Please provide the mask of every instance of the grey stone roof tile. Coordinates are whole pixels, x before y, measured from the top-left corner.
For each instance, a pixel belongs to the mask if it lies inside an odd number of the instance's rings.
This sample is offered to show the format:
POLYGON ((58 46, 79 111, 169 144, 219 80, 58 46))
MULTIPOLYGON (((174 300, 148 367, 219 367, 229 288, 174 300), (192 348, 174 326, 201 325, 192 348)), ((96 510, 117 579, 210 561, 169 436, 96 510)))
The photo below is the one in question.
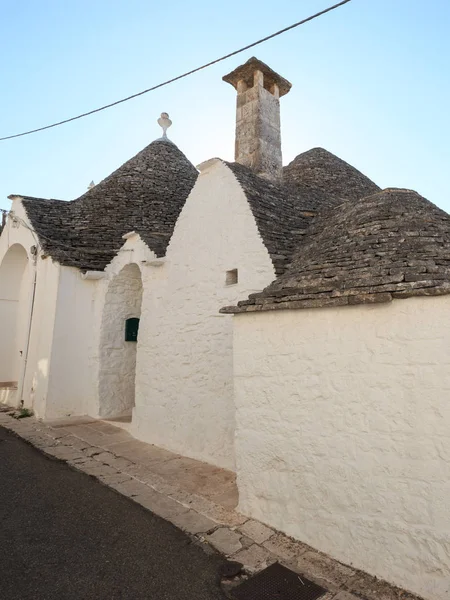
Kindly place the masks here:
POLYGON ((239 302, 237 307, 225 307, 222 312, 236 313, 241 312, 351 305, 366 303, 387 302, 395 298, 450 294, 450 216, 414 191, 389 188, 370 196, 354 201, 347 201, 331 209, 315 222, 296 250, 291 264, 286 272, 260 293, 251 295, 247 300, 239 302))
POLYGON ((367 177, 355 168, 333 154, 322 148, 314 148, 297 156, 290 164, 283 168, 283 175, 285 183, 294 187, 308 185, 327 193, 332 198, 355 200, 377 192, 381 189, 367 177))
POLYGON ((76 200, 69 202, 57 200, 47 200, 25 197, 23 203, 29 219, 40 240, 45 252, 61 264, 87 270, 103 270, 124 243, 122 236, 131 231, 139 233, 146 244, 159 256, 164 255, 176 222, 183 206, 198 176, 197 170, 174 144, 167 140, 156 140, 149 145, 100 183, 76 200))
POLYGON ((258 229, 274 265, 276 275, 283 273, 291 259, 293 252, 300 242, 310 225, 317 209, 323 203, 328 205, 330 200, 324 192, 304 185, 294 191, 282 185, 274 183, 257 175, 249 168, 238 163, 226 163, 233 172, 245 194, 255 219, 258 229))
MULTIPOLYGON (((158 256, 164 256, 180 212, 197 178, 198 172, 179 149, 168 140, 161 139, 152 143, 99 184, 78 199, 70 202, 24 197, 24 206, 31 223, 40 238, 44 251, 62 264, 82 269, 103 270, 123 244, 122 235, 135 230, 158 256)), ((283 183, 273 183, 257 175, 250 169, 238 163, 226 163, 235 175, 247 198, 262 238, 272 260, 277 277, 283 274, 291 261, 295 249, 301 244, 314 218, 322 220, 321 214, 342 201, 341 197, 355 198, 367 191, 378 191, 378 187, 353 167, 324 150, 317 148, 297 156, 291 164, 284 168, 283 183)))

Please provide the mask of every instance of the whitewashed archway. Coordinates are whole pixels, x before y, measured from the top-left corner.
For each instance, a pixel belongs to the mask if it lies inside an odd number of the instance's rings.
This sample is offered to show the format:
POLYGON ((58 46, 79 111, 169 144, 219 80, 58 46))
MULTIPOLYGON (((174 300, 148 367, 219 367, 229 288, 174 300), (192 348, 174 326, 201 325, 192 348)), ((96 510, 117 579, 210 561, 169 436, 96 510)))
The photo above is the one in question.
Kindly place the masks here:
POLYGON ((23 246, 19 244, 14 244, 7 251, 0 266, 0 386, 12 387, 16 386, 21 374, 20 369, 23 362, 26 342, 27 316, 29 293, 28 279, 26 275, 28 264, 28 256, 23 246))
POLYGON ((126 265, 111 281, 106 294, 101 326, 100 343, 99 402, 99 417, 104 418, 131 416, 135 398, 135 381, 137 348, 138 342, 126 341, 125 336, 126 321, 131 318, 140 318, 142 298, 142 281, 140 269, 135 263, 126 265))

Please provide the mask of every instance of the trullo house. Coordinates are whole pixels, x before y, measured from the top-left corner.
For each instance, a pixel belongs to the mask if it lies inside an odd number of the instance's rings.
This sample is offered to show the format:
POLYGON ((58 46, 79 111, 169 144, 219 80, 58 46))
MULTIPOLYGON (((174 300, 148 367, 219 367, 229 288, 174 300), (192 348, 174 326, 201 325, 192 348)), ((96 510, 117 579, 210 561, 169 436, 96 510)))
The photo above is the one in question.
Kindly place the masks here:
POLYGON ((356 169, 324 149, 315 148, 297 156, 288 166, 282 167, 279 105, 292 84, 254 57, 223 78, 237 90, 235 163, 213 158, 195 167, 165 135, 169 117, 162 115, 163 135, 78 199, 69 202, 11 195, 12 205, 0 238, 0 401, 30 408, 45 421, 79 414, 106 419, 129 417, 133 436, 182 454, 236 471, 242 511, 338 558, 433 600, 447 598, 450 581, 450 216, 414 191, 403 189, 382 189, 356 169))

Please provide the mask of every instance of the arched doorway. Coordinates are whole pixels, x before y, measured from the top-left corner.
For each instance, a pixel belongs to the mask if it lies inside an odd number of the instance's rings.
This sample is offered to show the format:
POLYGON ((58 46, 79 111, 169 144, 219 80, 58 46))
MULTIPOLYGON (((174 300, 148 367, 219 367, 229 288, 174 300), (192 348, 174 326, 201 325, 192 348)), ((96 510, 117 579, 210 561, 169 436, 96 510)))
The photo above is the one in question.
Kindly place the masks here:
POLYGON ((28 257, 24 248, 19 244, 14 244, 7 251, 0 266, 0 385, 4 388, 17 386, 21 374, 20 370, 23 363, 25 349, 28 320, 28 300, 30 291, 26 274, 28 262, 28 257))
POLYGON ((100 341, 99 404, 99 416, 103 418, 125 417, 131 415, 135 400, 135 384, 137 345, 137 328, 141 312, 142 292, 142 281, 139 267, 135 264, 129 264, 122 269, 119 274, 114 277, 107 290, 102 320, 100 341))

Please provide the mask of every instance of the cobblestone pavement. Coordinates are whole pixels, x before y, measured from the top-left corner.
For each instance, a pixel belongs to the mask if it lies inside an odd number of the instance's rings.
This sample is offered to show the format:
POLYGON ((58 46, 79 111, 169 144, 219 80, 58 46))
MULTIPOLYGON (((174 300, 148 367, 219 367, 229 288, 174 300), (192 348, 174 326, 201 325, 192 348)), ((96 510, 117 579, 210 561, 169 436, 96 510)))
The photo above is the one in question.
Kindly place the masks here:
POLYGON ((103 421, 88 419, 72 419, 45 425, 33 417, 17 420, 5 413, 0 413, 0 425, 9 429, 48 455, 66 462, 74 468, 88 474, 181 529, 207 550, 211 547, 232 560, 242 563, 248 576, 277 561, 329 590, 326 600, 414 600, 418 597, 333 559, 256 521, 247 518, 236 510, 238 496, 233 473, 184 457, 136 440, 126 431, 103 421))

